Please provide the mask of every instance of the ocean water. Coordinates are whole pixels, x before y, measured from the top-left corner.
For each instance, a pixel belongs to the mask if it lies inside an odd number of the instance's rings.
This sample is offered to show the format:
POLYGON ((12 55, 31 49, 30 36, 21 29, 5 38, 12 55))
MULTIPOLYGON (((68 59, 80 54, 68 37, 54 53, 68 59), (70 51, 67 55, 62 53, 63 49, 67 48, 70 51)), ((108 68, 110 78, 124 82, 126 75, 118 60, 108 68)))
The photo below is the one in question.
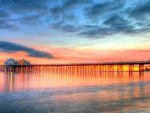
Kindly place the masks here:
POLYGON ((150 113, 150 72, 144 72, 144 75, 139 75, 139 72, 134 72, 132 75, 127 72, 119 73, 116 72, 112 73, 108 72, 102 73, 94 72, 96 73, 83 73, 65 72, 61 73, 39 72, 20 72, 16 73, 10 72, 4 73, 6 72, 0 72, 0 113, 150 113))

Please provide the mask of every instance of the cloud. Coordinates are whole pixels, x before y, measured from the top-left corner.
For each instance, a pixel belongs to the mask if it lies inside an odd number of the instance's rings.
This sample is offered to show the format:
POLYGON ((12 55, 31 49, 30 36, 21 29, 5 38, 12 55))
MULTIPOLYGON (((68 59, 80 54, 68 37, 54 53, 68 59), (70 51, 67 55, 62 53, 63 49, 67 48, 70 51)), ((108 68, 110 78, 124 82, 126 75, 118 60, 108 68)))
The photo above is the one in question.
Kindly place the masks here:
POLYGON ((124 4, 125 4, 124 0, 120 1, 122 0, 113 0, 115 1, 111 1, 102 3, 96 3, 91 6, 85 8, 84 11, 85 9, 85 14, 88 18, 89 19, 95 19, 101 16, 106 13, 107 13, 107 15, 113 11, 119 10, 119 9, 123 8, 124 4))
POLYGON ((149 14, 150 16, 150 0, 145 0, 144 2, 142 1, 135 5, 135 6, 128 9, 127 8, 127 12, 131 18, 140 19, 145 19, 143 20, 148 19, 150 19, 149 14))
POLYGON ((150 30, 150 16, 149 18, 150 10, 150 0, 146 0, 145 2, 139 2, 134 5, 134 8, 133 6, 129 6, 125 8, 124 9, 125 2, 123 1, 124 2, 119 1, 119 5, 113 4, 118 1, 111 1, 107 2, 99 3, 94 4, 86 8, 85 9, 85 15, 87 18, 87 20, 92 20, 92 22, 89 22, 88 25, 84 24, 82 29, 80 29, 79 34, 81 36, 83 36, 89 38, 101 38, 107 36, 111 34, 123 33, 124 34, 137 34, 147 32, 150 30))
MULTIPOLYGON (((0 2, 0 6, 2 10, 2 12, 0 9, 0 20, 2 17, 4 22, 5 20, 7 23, 11 23, 12 27, 14 24, 16 28, 18 26, 21 24, 30 25, 36 24, 36 25, 40 23, 41 19, 42 18, 47 16, 48 12, 48 4, 54 1, 52 0, 43 0, 45 1, 41 0, 16 0, 18 1, 10 0, 1 0, 0 2)), ((11 26, 10 27, 11 29, 11 26)))
POLYGON ((83 8, 88 5, 92 3, 94 1, 92 0, 60 0, 60 3, 58 3, 52 6, 52 8, 51 6, 49 10, 50 14, 50 18, 51 24, 55 23, 56 24, 61 22, 62 24, 63 22, 63 25, 59 25, 64 27, 70 25, 73 25, 75 23, 79 23, 81 16, 79 16, 80 13, 83 8), (77 11, 77 10, 79 10, 78 14, 77 11))
MULTIPOLYGON (((64 16, 59 19, 60 15, 66 15, 68 14, 68 8, 70 8, 70 6, 74 7, 80 3, 81 4, 79 1, 74 2, 76 3, 65 2, 60 6, 56 6, 51 9, 51 10, 56 16, 58 13, 59 17, 55 20, 59 20, 54 23, 52 23, 52 27, 66 32, 70 32, 89 38, 89 37, 93 38, 95 37, 99 38, 110 34, 121 32, 125 33, 130 32, 134 32, 134 26, 130 25, 130 22, 122 17, 116 16, 118 15, 110 14, 116 11, 121 11, 125 4, 125 1, 119 0, 112 0, 112 1, 100 3, 92 3, 91 1, 92 4, 85 8, 85 2, 83 2, 84 4, 83 9, 84 13, 87 18, 85 18, 86 21, 91 20, 95 20, 91 22, 80 23, 80 18, 79 21, 76 17, 76 22, 71 21, 71 22, 73 22, 68 24, 69 19, 68 18, 64 18, 64 16), (95 19, 102 22, 100 24, 95 22, 96 21, 95 19), (107 15, 105 18, 101 19, 99 19, 105 16, 102 14, 106 14, 107 15), (67 13, 63 14, 66 10, 67 13), (112 23, 111 23, 112 20, 114 22, 112 23), (110 22, 109 24, 108 21, 110 21, 110 22), (75 23, 77 24, 74 24, 75 23), (118 30, 120 31, 117 31, 118 30)), ((82 10, 82 8, 79 9, 82 10)))
POLYGON ((105 1, 85 0, 60 0, 56 2, 55 0, 16 0, 18 1, 10 0, 0 0, 0 7, 1 5, 0 14, 0 29, 18 29, 22 32, 29 30, 25 28, 27 28, 32 32, 38 31, 35 29, 43 29, 47 32, 48 31, 46 28, 50 27, 50 30, 56 29, 61 31, 65 33, 72 33, 73 35, 77 35, 81 37, 94 38, 100 38, 119 33, 128 34, 134 34, 146 32, 150 31, 150 0, 138 1, 133 4, 125 4, 129 1, 121 0, 109 0, 105 1), (29 29, 32 25, 32 27, 36 26, 33 31, 29 29))
POLYGON ((75 26, 70 24, 64 24, 63 22, 60 22, 52 24, 52 26, 53 28, 61 30, 67 32, 75 32, 79 31, 80 27, 79 26, 75 26))
POLYGON ((7 18, 9 17, 9 14, 4 10, 0 10, 0 19, 7 18))
POLYGON ((16 30, 19 28, 17 26, 10 23, 9 23, 8 19, 10 16, 10 15, 7 11, 3 10, 0 10, 0 29, 7 29, 16 30))
POLYGON ((0 29, 4 29, 17 30, 18 28, 18 27, 12 24, 8 23, 8 21, 6 20, 0 20, 0 29))
POLYGON ((135 30, 133 23, 132 25, 131 22, 128 20, 116 14, 112 15, 111 15, 107 18, 105 20, 103 23, 104 24, 98 25, 88 25, 84 26, 84 27, 79 34, 79 35, 93 38, 95 37, 97 38, 101 38, 108 35, 119 33, 134 33, 136 32, 136 28, 135 30))
POLYGON ((131 21, 128 20, 124 18, 123 17, 116 14, 115 14, 113 15, 112 15, 103 22, 105 25, 109 26, 109 27, 112 32, 116 32, 131 33, 135 33, 136 32, 136 28, 135 30, 134 26, 131 21))
POLYGON ((2 41, 0 41, 0 51, 3 52, 11 53, 19 51, 23 51, 28 53, 28 56, 34 57, 47 58, 54 58, 51 54, 43 51, 36 50, 32 48, 27 47, 22 45, 10 42, 2 41))
POLYGON ((69 10, 74 10, 74 9, 77 5, 79 8, 79 5, 81 5, 85 4, 83 5, 87 4, 92 3, 92 0, 62 0, 62 4, 60 5, 55 5, 55 6, 50 8, 50 12, 51 12, 53 16, 58 16, 58 15, 63 13, 66 12, 71 11, 69 10))
POLYGON ((89 38, 97 38, 101 37, 101 38, 106 35, 110 34, 110 29, 102 26, 96 26, 98 25, 94 26, 93 24, 93 26, 89 25, 85 25, 81 31, 81 32, 78 33, 78 35, 83 36, 89 38))
POLYGON ((41 24, 41 20, 40 19, 42 16, 42 14, 38 13, 40 14, 31 15, 25 16, 21 18, 14 20, 12 21, 18 21, 22 24, 28 25, 32 25, 41 24))
POLYGON ((90 37, 92 38, 96 37, 94 38, 102 38, 108 35, 111 35, 119 33, 128 34, 135 34, 148 31, 149 29, 150 31, 149 27, 146 27, 145 24, 139 23, 140 22, 136 23, 137 22, 133 23, 133 21, 128 19, 123 16, 121 16, 117 14, 111 14, 113 15, 109 15, 109 17, 105 19, 101 25, 86 25, 80 30, 79 34, 80 36, 84 36, 90 38, 90 37))
POLYGON ((36 11, 36 12, 38 11, 45 10, 47 6, 46 4, 50 1, 48 0, 43 0, 45 1, 41 0, 16 0, 18 1, 10 0, 1 0, 0 3, 0 4, 3 8, 4 5, 6 9, 7 8, 10 9, 11 12, 15 13, 30 12, 28 11, 32 12, 36 11))

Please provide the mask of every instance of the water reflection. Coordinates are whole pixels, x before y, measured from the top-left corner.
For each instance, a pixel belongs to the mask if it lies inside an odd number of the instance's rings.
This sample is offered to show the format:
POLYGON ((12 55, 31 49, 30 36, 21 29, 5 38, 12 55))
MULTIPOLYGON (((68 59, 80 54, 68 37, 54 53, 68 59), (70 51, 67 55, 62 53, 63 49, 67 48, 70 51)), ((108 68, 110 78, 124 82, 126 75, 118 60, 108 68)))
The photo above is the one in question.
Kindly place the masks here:
POLYGON ((109 113, 116 112, 150 112, 150 73, 145 71, 144 75, 140 75, 136 72, 130 76, 128 72, 123 72, 121 75, 116 72, 112 73, 108 72, 104 73, 89 73, 83 72, 79 73, 67 72, 66 73, 46 72, 24 72, 14 73, 10 72, 6 73, 0 72, 0 112, 5 113, 14 112, 12 113, 21 112, 30 113, 28 112, 37 113, 51 113, 56 112, 73 113, 84 112, 88 113, 111 112, 109 113))
POLYGON ((121 83, 136 82, 144 80, 150 80, 150 77, 147 76, 149 75, 148 73, 144 75, 138 75, 138 72, 133 75, 129 75, 127 74, 129 73, 125 72, 120 75, 117 71, 116 73, 112 72, 100 73, 69 73, 61 73, 35 72, 19 72, 21 73, 7 72, 5 73, 1 72, 0 75, 1 79, 0 80, 0 91, 5 91, 3 90, 9 91, 16 90, 35 89, 52 88, 67 87, 86 86, 92 86, 94 85, 99 86, 109 84, 117 83, 121 83))

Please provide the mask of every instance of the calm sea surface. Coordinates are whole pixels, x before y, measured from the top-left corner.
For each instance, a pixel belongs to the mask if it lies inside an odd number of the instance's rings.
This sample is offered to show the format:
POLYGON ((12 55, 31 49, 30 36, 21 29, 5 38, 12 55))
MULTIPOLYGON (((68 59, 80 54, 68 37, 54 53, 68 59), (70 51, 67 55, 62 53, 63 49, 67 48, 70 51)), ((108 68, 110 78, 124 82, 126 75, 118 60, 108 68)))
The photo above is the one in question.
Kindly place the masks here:
POLYGON ((130 76, 128 72, 124 72, 121 74, 116 73, 111 73, 107 72, 102 74, 100 73, 72 73, 74 72, 66 73, 61 73, 39 72, 24 72, 14 73, 10 72, 8 73, 0 72, 0 113, 117 113, 150 113, 150 72, 144 72, 144 75, 139 75, 139 73, 135 72, 130 76))

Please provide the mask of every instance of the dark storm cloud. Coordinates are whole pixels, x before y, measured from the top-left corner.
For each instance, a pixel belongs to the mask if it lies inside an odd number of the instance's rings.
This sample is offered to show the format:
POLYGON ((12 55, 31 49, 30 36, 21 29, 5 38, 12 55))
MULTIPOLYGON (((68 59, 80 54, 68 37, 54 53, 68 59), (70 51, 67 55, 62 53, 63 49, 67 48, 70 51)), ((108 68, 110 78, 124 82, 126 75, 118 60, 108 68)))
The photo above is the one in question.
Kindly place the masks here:
POLYGON ((20 13, 28 11, 32 12, 33 11, 39 11, 47 9, 46 8, 46 4, 47 4, 49 0, 1 0, 0 3, 0 4, 3 8, 4 5, 6 9, 7 8, 12 9, 10 11, 14 13, 20 13))
POLYGON ((116 0, 107 2, 102 3, 98 3, 94 4, 93 5, 88 7, 83 10, 85 10, 85 14, 89 19, 93 19, 98 18, 98 17, 103 15, 105 13, 109 14, 111 11, 119 10, 119 9, 123 8, 124 4, 125 4, 124 0, 120 1, 122 0, 116 0))
POLYGON ((78 26, 79 18, 75 16, 76 15, 69 13, 71 14, 63 14, 63 17, 59 20, 50 24, 50 28, 51 26, 52 28, 60 30, 66 32, 73 32, 71 33, 76 32, 77 32, 81 29, 80 26, 79 24, 78 26))
POLYGON ((0 41, 0 51, 4 52, 11 53, 19 51, 23 51, 28 53, 28 55, 33 57, 48 58, 54 58, 52 55, 46 52, 42 51, 36 50, 32 48, 27 47, 22 45, 10 42, 0 41))
POLYGON ((21 18, 15 20, 13 21, 18 21, 22 24, 26 24, 33 25, 39 24, 40 26, 41 22, 40 20, 41 14, 34 14, 36 15, 26 16, 25 16, 21 18))
POLYGON ((47 5, 49 2, 52 2, 52 0, 51 1, 47 0, 16 0, 0 0, 0 8, 1 6, 0 14, 0 28, 3 29, 18 29, 19 24, 26 24, 28 25, 39 24, 42 17, 47 14, 48 10, 47 5), (1 22, 2 20, 4 23, 1 22))
POLYGON ((28 27, 31 25, 37 25, 35 26, 45 29, 48 25, 51 28, 59 30, 66 33, 71 33, 75 35, 78 34, 82 37, 83 36, 88 38, 91 37, 95 37, 100 38, 112 34, 123 33, 130 34, 134 34, 146 32, 150 31, 150 0, 142 0, 130 5, 126 5, 127 0, 112 0, 104 1, 84 0, 57 0, 59 1, 53 0, 0 0, 0 7, 1 5, 0 14, 0 29, 18 29, 18 26, 25 25, 28 27))
POLYGON ((63 13, 66 12, 71 11, 69 10, 74 10, 75 7, 80 5, 84 5, 90 3, 92 3, 92 0, 62 0, 62 4, 60 5, 55 5, 54 7, 50 8, 50 12, 51 12, 53 16, 58 16, 58 15, 63 13))
POLYGON ((115 14, 116 15, 113 15, 108 18, 104 21, 104 24, 108 26, 111 31, 116 32, 133 33, 137 30, 133 28, 135 27, 134 26, 131 21, 128 20, 120 16, 115 14))
POLYGON ((79 35, 94 38, 92 37, 97 37, 97 38, 106 36, 111 34, 122 33, 127 33, 129 34, 134 33, 138 33, 136 32, 140 30, 141 29, 136 29, 134 26, 134 24, 128 20, 124 18, 123 17, 116 14, 112 15, 109 16, 111 17, 109 17, 105 20, 101 26, 85 26, 79 34, 79 35))
POLYGON ((7 20, 1 20, 0 18, 0 29, 4 29, 17 30, 18 28, 18 27, 12 24, 9 24, 7 20))
POLYGON ((4 10, 0 10, 0 29, 6 29, 17 30, 18 29, 17 26, 13 25, 14 24, 9 23, 8 19, 10 16, 8 12, 4 10))
POLYGON ((80 30, 82 31, 78 33, 78 35, 83 36, 90 38, 97 38, 105 36, 103 35, 107 35, 111 34, 111 32, 108 28, 101 26, 85 26, 87 27, 84 26, 82 30, 80 30))
POLYGON ((133 7, 129 8, 127 11, 127 12, 131 18, 140 19, 144 19, 144 20, 148 18, 150 18, 150 0, 147 0, 143 2, 142 1, 138 4, 133 7))
POLYGON ((122 33, 127 34, 135 34, 139 33, 148 32, 150 29, 150 6, 150 0, 145 0, 147 1, 136 3, 138 4, 134 4, 134 8, 133 6, 130 6, 125 9, 123 6, 124 6, 124 2, 122 2, 120 1, 118 5, 111 3, 115 3, 117 1, 103 2, 105 3, 94 4, 86 9, 85 11, 85 15, 86 15, 88 20, 95 20, 90 23, 95 24, 95 25, 84 27, 81 31, 80 29, 79 35, 87 37, 91 37, 91 38, 95 37, 99 38, 112 34, 122 33), (96 21, 97 25, 93 22, 96 21), (96 19, 97 20, 99 21, 97 22, 96 19), (100 21, 100 25, 99 23, 100 21))
POLYGON ((9 17, 9 14, 4 10, 0 10, 0 19, 7 18, 9 17))
POLYGON ((68 24, 64 24, 64 25, 60 23, 55 23, 51 26, 54 28, 67 32, 75 32, 79 31, 80 28, 77 26, 70 25, 68 24))

